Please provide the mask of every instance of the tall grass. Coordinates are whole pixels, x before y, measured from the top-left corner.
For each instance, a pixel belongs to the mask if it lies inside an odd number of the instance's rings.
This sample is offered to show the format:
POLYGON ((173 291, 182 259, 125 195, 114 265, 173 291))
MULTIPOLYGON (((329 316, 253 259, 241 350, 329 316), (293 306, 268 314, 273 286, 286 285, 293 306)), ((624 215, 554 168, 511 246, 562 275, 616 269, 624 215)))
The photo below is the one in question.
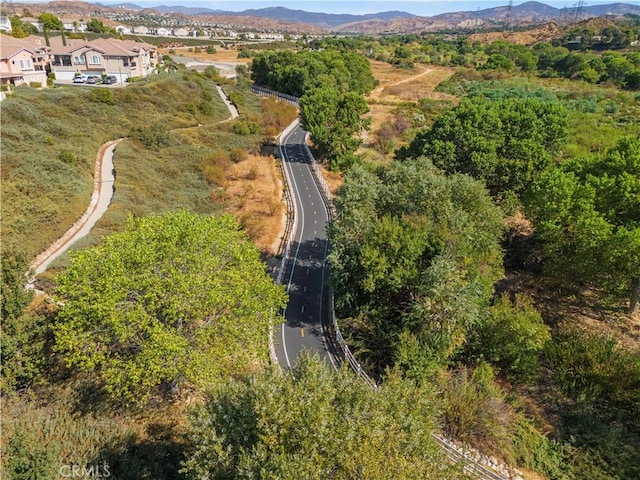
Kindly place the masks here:
MULTIPOLYGON (((118 137, 135 136, 118 145, 115 161, 117 174, 116 191, 113 204, 90 238, 81 242, 77 246, 95 243, 104 234, 121 227, 128 213, 139 215, 180 208, 205 213, 219 210, 218 199, 212 200, 211 187, 202 168, 204 161, 214 149, 230 152, 233 148, 257 151, 262 138, 260 134, 244 137, 233 134, 230 124, 219 124, 230 115, 219 96, 213 81, 198 73, 182 70, 176 73, 159 75, 113 91, 113 103, 106 102, 86 89, 60 88, 38 91, 27 88, 18 88, 15 95, 2 103, 2 237, 4 243, 21 245, 31 259, 61 236, 85 210, 91 197, 96 155, 101 144, 118 137), (149 144, 146 148, 140 140, 151 125, 161 125, 168 133, 161 145, 149 144)), ((261 99, 245 91, 246 103, 242 108, 244 116, 261 118, 261 99)), ((229 166, 223 162, 216 166, 224 172, 229 166)))

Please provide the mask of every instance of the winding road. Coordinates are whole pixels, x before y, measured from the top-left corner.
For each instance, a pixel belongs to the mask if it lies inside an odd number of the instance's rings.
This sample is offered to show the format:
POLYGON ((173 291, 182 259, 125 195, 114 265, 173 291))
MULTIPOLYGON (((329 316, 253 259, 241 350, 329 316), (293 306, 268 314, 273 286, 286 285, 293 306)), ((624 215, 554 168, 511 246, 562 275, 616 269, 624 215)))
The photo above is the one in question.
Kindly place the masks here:
POLYGON ((329 218, 326 206, 311 169, 313 160, 305 144, 306 132, 299 125, 283 135, 281 142, 283 167, 292 195, 296 220, 291 243, 290 254, 285 264, 282 278, 289 295, 289 303, 283 314, 283 322, 275 328, 273 335, 276 359, 282 368, 289 368, 295 364, 297 356, 304 350, 317 353, 329 363, 335 365, 327 333, 327 316, 329 292, 326 286, 328 275, 326 257, 328 249, 326 230, 329 218))

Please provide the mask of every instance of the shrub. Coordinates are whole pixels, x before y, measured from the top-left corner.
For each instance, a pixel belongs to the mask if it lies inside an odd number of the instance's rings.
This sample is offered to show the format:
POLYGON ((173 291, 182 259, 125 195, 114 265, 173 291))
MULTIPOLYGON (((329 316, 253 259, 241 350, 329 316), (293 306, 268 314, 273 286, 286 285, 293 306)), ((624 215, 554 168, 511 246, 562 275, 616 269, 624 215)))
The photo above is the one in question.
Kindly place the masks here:
POLYGON ((240 147, 235 147, 231 149, 230 154, 230 158, 233 162, 237 163, 245 159, 247 154, 246 150, 240 147))
POLYGON ((148 127, 139 127, 133 131, 131 135, 139 139, 145 147, 150 148, 158 149, 161 147, 169 145, 170 141, 170 135, 164 123, 156 123, 148 127))
POLYGON ((74 165, 78 163, 78 158, 75 153, 67 149, 62 149, 64 150, 61 150, 58 156, 59 160, 60 160, 65 163, 70 165, 74 165))
POLYGON ((30 82, 29 85, 32 88, 40 88, 42 87, 42 83, 40 82, 30 82))
POLYGON ((110 105, 114 105, 114 98, 112 89, 102 88, 97 88, 89 91, 88 96, 89 100, 96 103, 104 103, 110 105))

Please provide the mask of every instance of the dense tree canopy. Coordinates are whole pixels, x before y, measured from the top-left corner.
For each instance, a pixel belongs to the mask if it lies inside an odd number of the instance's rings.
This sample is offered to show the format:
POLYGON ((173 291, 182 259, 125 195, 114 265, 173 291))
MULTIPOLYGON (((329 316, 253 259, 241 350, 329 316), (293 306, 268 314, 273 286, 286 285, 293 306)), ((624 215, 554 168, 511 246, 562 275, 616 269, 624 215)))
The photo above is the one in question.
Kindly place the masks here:
POLYGON ((286 93, 296 96, 302 96, 307 90, 318 87, 329 87, 341 93, 354 92, 365 94, 371 91, 376 84, 368 60, 360 54, 349 52, 339 52, 334 50, 318 51, 304 51, 296 53, 287 50, 273 51, 261 52, 254 57, 251 68, 251 78, 257 84, 267 86, 282 93, 286 93))
POLYGON ((630 300, 630 311, 637 311, 640 298, 640 138, 620 140, 617 146, 604 155, 595 155, 566 162, 541 176, 534 185, 528 201, 529 209, 534 219, 537 233, 544 241, 547 270, 574 283, 586 282, 626 295, 630 300))
POLYGON ((368 127, 370 121, 362 117, 369 109, 362 95, 355 92, 349 92, 342 94, 332 88, 321 87, 310 90, 300 98, 300 114, 304 128, 310 132, 314 145, 322 156, 328 159, 332 168, 336 170, 343 169, 350 166, 354 160, 354 153, 362 142, 356 135, 362 130, 368 127))
POLYGON ((415 338, 414 346, 422 351, 422 358, 440 361, 446 358, 463 344, 467 328, 480 321, 482 308, 491 296, 493 282, 502 275, 500 241, 502 230, 501 216, 482 184, 464 175, 446 176, 428 161, 423 159, 407 163, 396 162, 373 173, 361 167, 354 167, 336 199, 338 215, 329 232, 334 251, 330 254, 332 283, 335 290, 338 312, 344 316, 353 316, 349 328, 357 331, 362 349, 366 351, 370 361, 381 367, 394 356, 402 356, 401 363, 416 355, 394 351, 399 344, 398 336, 402 331, 415 338))
POLYGON ((241 384, 233 383, 220 390, 198 416, 195 427, 195 451, 185 467, 188 478, 235 479, 324 480, 329 478, 350 479, 451 479, 466 478, 461 469, 450 464, 431 436, 437 412, 436 394, 432 389, 420 388, 393 375, 379 390, 371 391, 367 385, 350 372, 344 370, 337 374, 320 360, 302 356, 293 370, 284 375, 274 372, 257 376, 241 384))
POLYGON ((126 232, 109 235, 100 246, 72 254, 70 267, 59 276, 58 292, 63 302, 55 327, 57 347, 68 363, 84 370, 96 370, 111 395, 129 401, 142 401, 160 384, 176 385, 184 381, 200 386, 214 384, 219 378, 254 368, 268 358, 268 335, 275 313, 285 302, 284 292, 271 281, 259 259, 259 254, 231 216, 201 217, 182 211, 176 213, 129 220, 126 232))
POLYGON ((398 153, 401 159, 414 158, 424 155, 428 156, 434 164, 449 173, 464 173, 485 181, 493 196, 501 196, 508 192, 519 194, 534 180, 537 174, 549 166, 562 147, 567 137, 567 113, 560 104, 531 98, 525 99, 509 98, 492 102, 480 96, 465 97, 460 104, 438 117, 431 128, 418 133, 408 148, 403 149, 398 153))

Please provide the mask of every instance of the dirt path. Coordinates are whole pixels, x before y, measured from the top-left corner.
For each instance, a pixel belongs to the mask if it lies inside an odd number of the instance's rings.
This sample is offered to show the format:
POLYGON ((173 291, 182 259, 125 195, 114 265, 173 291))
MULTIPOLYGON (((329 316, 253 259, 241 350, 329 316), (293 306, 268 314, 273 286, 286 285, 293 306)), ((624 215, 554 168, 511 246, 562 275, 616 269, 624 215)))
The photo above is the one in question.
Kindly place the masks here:
POLYGON ((382 93, 385 88, 400 85, 412 81, 428 74, 433 69, 427 68, 424 71, 418 74, 390 84, 382 85, 375 89, 371 94, 371 96, 378 95, 382 93))

